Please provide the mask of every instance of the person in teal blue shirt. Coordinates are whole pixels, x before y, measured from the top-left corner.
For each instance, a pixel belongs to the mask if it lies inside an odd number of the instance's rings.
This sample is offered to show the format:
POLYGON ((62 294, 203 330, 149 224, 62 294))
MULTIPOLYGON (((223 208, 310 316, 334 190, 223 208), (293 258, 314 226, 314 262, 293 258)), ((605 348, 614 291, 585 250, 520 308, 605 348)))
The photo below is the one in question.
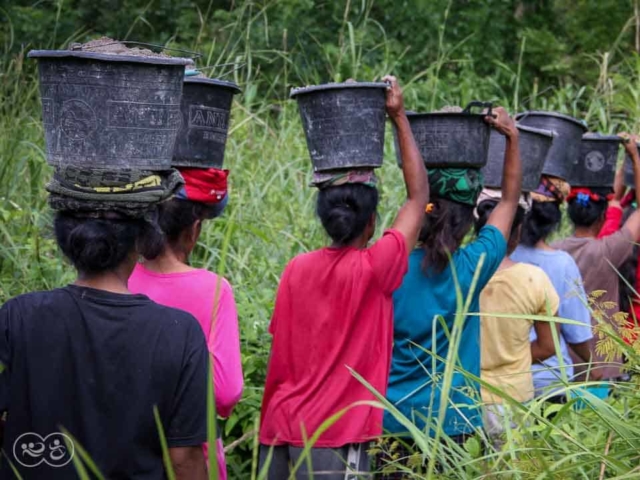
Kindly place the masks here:
MULTIPOLYGON (((507 242, 520 197, 522 172, 518 144, 518 132, 512 118, 501 108, 496 108, 493 115, 485 120, 507 137, 501 199, 475 240, 465 247, 459 247, 472 226, 474 206, 482 187, 482 173, 472 169, 429 169, 429 180, 432 203, 428 205, 418 247, 410 255, 408 271, 401 286, 394 294, 394 343, 387 398, 405 416, 433 436, 437 425, 445 361, 449 352, 449 339, 454 323, 457 307, 456 289, 460 288, 465 302, 477 271, 480 267, 468 312, 479 313, 479 294, 497 269, 506 253, 507 242)), ((478 315, 468 315, 464 320, 460 345, 456 357, 456 365, 442 428, 445 434, 460 442, 482 426, 482 414, 479 403, 480 395, 479 384, 464 375, 460 369, 480 377, 480 321, 478 315)), ((409 435, 406 429, 388 412, 384 412, 384 431, 397 436, 409 435)))

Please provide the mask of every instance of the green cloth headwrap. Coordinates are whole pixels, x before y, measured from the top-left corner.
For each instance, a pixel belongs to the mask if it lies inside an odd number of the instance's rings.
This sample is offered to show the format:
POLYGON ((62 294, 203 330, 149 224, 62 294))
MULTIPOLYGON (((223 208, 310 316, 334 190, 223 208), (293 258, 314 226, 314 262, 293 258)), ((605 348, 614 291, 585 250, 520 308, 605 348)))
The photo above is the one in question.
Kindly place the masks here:
POLYGON ((481 170, 470 168, 430 168, 428 172, 431 195, 464 204, 474 206, 483 188, 484 180, 481 170))

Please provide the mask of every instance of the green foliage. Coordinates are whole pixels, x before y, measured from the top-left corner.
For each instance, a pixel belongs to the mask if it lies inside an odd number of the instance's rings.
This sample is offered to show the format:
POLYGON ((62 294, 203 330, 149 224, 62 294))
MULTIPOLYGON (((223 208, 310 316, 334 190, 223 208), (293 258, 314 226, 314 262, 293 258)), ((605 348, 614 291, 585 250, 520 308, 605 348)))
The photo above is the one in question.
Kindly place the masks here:
POLYGON ((519 60, 521 41, 526 38, 528 49, 522 65, 522 75, 531 81, 523 90, 528 94, 534 90, 534 83, 559 85, 568 82, 584 85, 593 83, 598 77, 591 64, 591 57, 608 50, 616 57, 633 49, 637 32, 633 21, 635 0, 492 0, 465 2, 458 0, 403 1, 391 0, 348 0, 333 2, 314 0, 259 0, 253 1, 203 0, 46 0, 35 4, 27 0, 15 0, 0 13, 8 19, 0 24, 6 50, 16 54, 23 44, 38 47, 59 46, 72 39, 78 40, 101 34, 116 38, 165 44, 175 42, 186 47, 197 48, 207 56, 213 51, 221 51, 220 46, 231 46, 252 69, 259 64, 262 91, 270 96, 285 97, 287 88, 268 89, 276 82, 288 86, 354 77, 367 78, 393 71, 403 78, 410 78, 438 60, 442 51, 455 52, 456 61, 446 64, 445 77, 462 78, 471 69, 481 77, 496 74, 496 60, 514 70, 519 60))

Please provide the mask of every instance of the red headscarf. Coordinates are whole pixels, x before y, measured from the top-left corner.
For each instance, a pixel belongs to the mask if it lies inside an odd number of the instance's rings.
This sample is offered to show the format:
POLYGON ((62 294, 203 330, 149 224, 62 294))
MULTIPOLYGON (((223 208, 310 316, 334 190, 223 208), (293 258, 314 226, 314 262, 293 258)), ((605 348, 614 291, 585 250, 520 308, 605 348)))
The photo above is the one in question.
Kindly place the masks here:
POLYGON ((184 187, 180 190, 176 196, 177 198, 199 202, 206 204, 216 204, 223 201, 227 195, 228 187, 227 179, 230 171, 212 168, 207 169, 199 168, 178 168, 185 181, 184 187))

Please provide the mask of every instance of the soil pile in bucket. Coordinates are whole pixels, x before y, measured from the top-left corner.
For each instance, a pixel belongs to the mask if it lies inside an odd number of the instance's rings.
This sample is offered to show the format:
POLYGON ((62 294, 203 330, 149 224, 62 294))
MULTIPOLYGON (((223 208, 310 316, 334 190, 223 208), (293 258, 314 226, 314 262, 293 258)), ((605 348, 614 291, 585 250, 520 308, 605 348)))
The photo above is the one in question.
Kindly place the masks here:
POLYGON ((154 57, 159 58, 170 58, 170 56, 164 53, 157 53, 145 48, 134 47, 132 48, 119 41, 106 37, 102 37, 83 44, 77 43, 73 43, 69 45, 69 50, 76 51, 84 51, 105 54, 118 55, 137 56, 150 58, 154 57))
POLYGON ((463 110, 463 108, 459 106, 446 106, 438 110, 430 113, 461 113, 463 110))

